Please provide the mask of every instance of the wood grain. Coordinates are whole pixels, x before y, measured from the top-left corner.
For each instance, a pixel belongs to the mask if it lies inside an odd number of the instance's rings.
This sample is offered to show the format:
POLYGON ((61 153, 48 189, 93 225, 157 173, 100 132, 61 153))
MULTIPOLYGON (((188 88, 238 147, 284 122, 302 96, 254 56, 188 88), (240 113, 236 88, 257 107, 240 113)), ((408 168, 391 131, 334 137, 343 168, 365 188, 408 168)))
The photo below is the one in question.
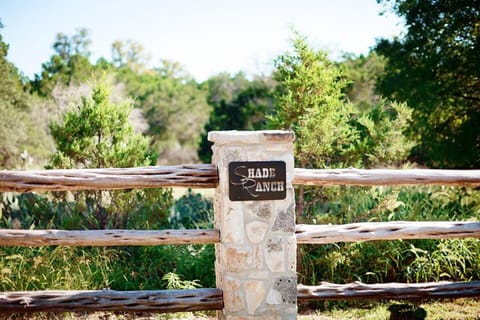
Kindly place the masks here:
POLYGON ((351 242, 381 240, 414 239, 436 239, 459 238, 480 238, 480 222, 453 222, 449 221, 445 222, 416 222, 397 221, 393 222, 384 222, 356 223, 340 225, 296 225, 296 232, 297 244, 323 244, 341 242, 351 242))
POLYGON ((43 170, 33 171, 0 171, 0 192, 62 191, 75 190, 107 190, 141 188, 178 187, 215 188, 218 182, 218 174, 215 166, 208 164, 195 164, 191 165, 163 166, 128 168, 84 169, 43 170))
POLYGON ((211 310, 220 310, 223 306, 222 290, 218 289, 195 289, 193 290, 169 290, 147 291, 118 291, 110 290, 88 291, 41 291, 7 292, 0 293, 0 313, 25 312, 40 312, 44 311, 53 312, 67 311, 71 312, 84 311, 88 312, 99 311, 142 312, 156 312, 160 313, 211 310))
POLYGON ((411 284, 399 283, 366 284, 358 282, 347 284, 334 284, 326 282, 322 282, 320 286, 309 286, 299 285, 297 288, 297 297, 300 301, 323 300, 371 299, 413 299, 436 298, 449 298, 472 297, 480 296, 480 281, 472 281, 470 282, 442 282, 420 283, 411 284))
POLYGON ((480 186, 480 170, 447 170, 425 169, 327 169, 300 169, 296 168, 294 174, 293 184, 302 185, 348 185, 363 186, 386 185, 435 185, 464 186, 475 187, 480 186))
POLYGON ((28 230, 0 229, 0 246, 29 246, 33 247, 38 246, 55 245, 78 246, 143 246, 154 245, 177 244, 200 244, 215 243, 219 242, 219 234, 218 230, 207 229, 205 230, 84 230, 80 231, 50 230, 28 230))

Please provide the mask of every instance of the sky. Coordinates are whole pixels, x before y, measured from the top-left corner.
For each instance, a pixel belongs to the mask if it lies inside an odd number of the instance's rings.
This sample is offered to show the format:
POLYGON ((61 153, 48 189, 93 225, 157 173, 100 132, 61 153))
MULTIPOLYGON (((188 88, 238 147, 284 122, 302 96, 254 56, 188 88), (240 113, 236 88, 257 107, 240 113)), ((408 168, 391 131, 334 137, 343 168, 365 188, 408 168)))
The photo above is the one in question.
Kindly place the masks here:
POLYGON ((14 63, 23 74, 31 78, 41 71, 41 64, 48 61, 53 52, 52 45, 58 32, 72 36, 78 28, 88 28, 91 40, 92 63, 102 56, 111 60, 111 44, 117 40, 133 40, 142 45, 150 57, 150 66, 159 66, 162 59, 177 61, 198 81, 204 81, 210 76, 222 72, 234 73, 242 71, 248 75, 269 73, 272 69, 274 59, 289 49, 293 28, 307 37, 308 41, 314 48, 329 51, 331 59, 339 59, 343 53, 367 54, 378 38, 391 38, 402 33, 403 22, 392 13, 378 14, 386 9, 374 0, 40 0, 0 0, 0 18, 4 27, 1 33, 5 42, 9 44, 8 60, 14 63))

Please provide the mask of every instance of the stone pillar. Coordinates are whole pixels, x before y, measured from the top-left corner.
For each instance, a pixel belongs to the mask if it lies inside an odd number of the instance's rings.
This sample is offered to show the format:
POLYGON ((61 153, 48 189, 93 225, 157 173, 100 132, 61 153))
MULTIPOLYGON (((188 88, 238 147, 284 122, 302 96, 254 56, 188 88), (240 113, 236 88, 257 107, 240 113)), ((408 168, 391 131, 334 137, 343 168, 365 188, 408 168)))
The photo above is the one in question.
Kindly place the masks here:
POLYGON ((218 319, 296 319, 297 313, 296 243, 295 232, 295 202, 292 182, 294 173, 293 150, 294 133, 285 131, 215 131, 209 133, 208 139, 213 142, 213 163, 218 166, 219 184, 215 193, 215 228, 220 230, 220 243, 216 244, 216 260, 215 264, 217 287, 223 289, 224 309, 218 312, 218 319), (229 163, 234 162, 248 162, 281 161, 286 163, 286 195, 284 199, 276 200, 232 201, 229 196, 229 163))

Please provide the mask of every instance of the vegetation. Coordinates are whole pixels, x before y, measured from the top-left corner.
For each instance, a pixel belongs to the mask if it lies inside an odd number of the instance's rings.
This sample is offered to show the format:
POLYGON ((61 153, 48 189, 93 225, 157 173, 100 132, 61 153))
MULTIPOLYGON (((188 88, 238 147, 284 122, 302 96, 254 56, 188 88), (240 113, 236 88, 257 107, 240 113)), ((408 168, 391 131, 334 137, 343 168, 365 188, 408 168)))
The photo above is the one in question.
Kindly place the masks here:
MULTIPOLYGON (((477 124, 479 120, 478 10, 473 1, 424 1, 386 0, 397 14, 405 18, 407 31, 403 37, 380 40, 367 56, 346 55, 340 63, 330 60, 327 53, 313 49, 305 36, 294 33, 291 50, 276 58, 272 75, 249 78, 242 74, 218 74, 202 83, 197 82, 175 61, 165 61, 152 68, 143 47, 134 41, 116 42, 112 45, 112 57, 91 61, 89 31, 80 28, 72 35, 58 34, 53 44, 53 54, 33 80, 22 77, 15 66, 7 60, 8 45, 0 39, 0 169, 125 167, 210 161, 211 151, 206 132, 213 130, 287 129, 296 132, 295 159, 297 168, 402 168, 407 167, 478 168, 480 156, 477 124)), ((207 287, 215 287, 213 246, 183 245, 179 246, 94 248, 43 247, 39 248, 0 248, 0 291, 52 289, 95 289, 110 288, 120 290, 207 287)), ((213 217, 212 200, 190 190, 174 201, 171 189, 68 193, 20 194, 2 193, 0 199, 0 228, 75 229, 122 228, 131 229, 190 228, 211 228, 213 217)), ((413 240, 337 244, 318 246, 302 246, 299 255, 299 282, 309 284, 321 282, 412 282, 480 279, 480 244, 478 240, 413 240)), ((299 187, 297 191, 297 223, 336 224, 371 221, 467 220, 478 221, 480 217, 480 191, 476 189, 435 187, 393 188, 328 187, 322 188, 299 187)), ((343 303, 322 303, 313 306, 326 310, 342 309, 343 303)), ((360 311, 355 317, 366 315, 360 311)))
POLYGON ((477 1, 420 1, 392 0, 387 2, 392 4, 394 12, 405 18, 407 33, 403 37, 390 40, 384 39, 377 44, 376 51, 386 58, 385 72, 378 83, 379 92, 390 98, 407 102, 414 110, 414 122, 408 134, 419 142, 412 155, 417 162, 433 167, 468 168, 478 168, 480 164, 480 138, 477 126, 480 120, 480 63, 478 58, 480 30, 479 25, 480 10, 477 1))

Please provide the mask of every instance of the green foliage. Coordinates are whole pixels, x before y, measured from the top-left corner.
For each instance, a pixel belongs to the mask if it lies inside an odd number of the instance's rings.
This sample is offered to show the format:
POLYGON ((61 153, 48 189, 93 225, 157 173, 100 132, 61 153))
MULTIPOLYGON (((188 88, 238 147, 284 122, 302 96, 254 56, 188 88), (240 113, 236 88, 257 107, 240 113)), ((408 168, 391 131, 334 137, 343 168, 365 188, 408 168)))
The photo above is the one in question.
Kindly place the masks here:
POLYGON ((50 128, 57 147, 57 151, 52 158, 49 166, 59 168, 74 168, 127 167, 153 165, 156 161, 156 155, 148 149, 149 145, 149 139, 138 134, 134 134, 132 126, 128 122, 128 118, 133 107, 130 102, 115 104, 110 101, 110 88, 105 83, 100 83, 94 86, 91 97, 83 97, 75 109, 66 113, 63 117, 63 124, 51 124, 50 128))
POLYGON ((76 30, 75 34, 71 36, 66 35, 62 33, 58 33, 52 47, 56 53, 51 56, 50 60, 42 65, 42 71, 40 75, 36 74, 34 80, 30 83, 32 91, 44 97, 48 97, 56 85, 60 83, 67 85, 80 83, 86 81, 93 76, 95 69, 89 60, 90 52, 89 47, 91 43, 88 30, 83 28, 76 30))
POLYGON ((376 92, 377 79, 383 74, 385 62, 385 59, 374 51, 372 51, 366 56, 362 55, 358 56, 350 55, 345 56, 344 61, 341 62, 340 66, 348 83, 345 88, 345 96, 361 110, 359 111, 367 111, 371 106, 379 103, 381 99, 379 95, 376 92))
MULTIPOLYGON (((28 154, 37 155, 39 150, 45 147, 44 141, 46 137, 44 133, 35 125, 35 119, 31 114, 31 99, 24 91, 23 79, 20 76, 16 67, 6 59, 8 51, 8 45, 2 40, 2 36, 0 33, 0 142, 0 168, 5 168, 9 169, 25 167, 29 157, 28 154)), ((0 32, 2 25, 0 20, 0 32)))
POLYGON ((352 166, 361 167, 369 167, 402 164, 413 145, 403 134, 411 119, 411 111, 406 105, 381 101, 368 107, 363 106, 364 112, 348 101, 343 93, 347 88, 348 82, 340 67, 331 62, 325 53, 311 49, 303 37, 297 35, 292 42, 293 52, 282 55, 276 61, 275 79, 280 83, 275 96, 276 107, 268 125, 273 128, 293 130, 296 134, 295 151, 297 165, 307 168, 344 167, 352 166))
POLYGON ((269 119, 269 126, 273 128, 294 130, 296 137, 294 154, 298 165, 305 168, 319 168, 350 165, 349 155, 353 149, 353 142, 357 139, 356 134, 352 127, 348 124, 351 114, 355 113, 354 107, 345 101, 342 92, 346 84, 339 69, 327 59, 326 53, 309 48, 305 38, 297 34, 292 43, 294 53, 286 53, 275 60, 275 71, 274 78, 278 81, 279 86, 275 94, 275 107, 274 114, 269 119))
POLYGON ((197 280, 191 281, 182 280, 179 275, 173 272, 170 272, 165 274, 162 278, 163 279, 161 280, 165 282, 165 286, 168 290, 185 289, 194 289, 200 287, 200 285, 197 280))
POLYGON ((249 82, 242 74, 237 74, 232 77, 222 74, 208 80, 207 85, 209 89, 209 96, 208 100, 213 109, 202 133, 200 142, 197 153, 201 161, 205 163, 210 163, 212 153, 211 149, 212 143, 207 140, 208 132, 218 130, 258 130, 263 128, 266 122, 265 115, 270 112, 273 107, 272 84, 266 79, 259 78, 249 82))
POLYGON ((108 288, 110 283, 109 275, 117 257, 117 251, 113 249, 93 248, 78 248, 60 246, 56 247, 23 248, 13 247, 0 249, 0 291, 47 290, 87 290, 108 288))
POLYGON ((197 161, 196 150, 201 131, 208 117, 210 109, 206 101, 206 92, 187 74, 179 64, 164 60, 162 66, 155 69, 138 72, 126 66, 119 68, 117 74, 118 80, 126 83, 128 94, 136 97, 136 106, 141 109, 148 124, 147 134, 152 137, 152 147, 159 151, 160 157, 160 162, 170 164, 192 162, 197 161))
POLYGON ((480 137, 478 127, 480 120, 480 60, 477 55, 480 50, 480 10, 477 1, 464 1, 428 0, 420 1, 392 0, 383 2, 392 4, 395 12, 405 19, 407 31, 403 37, 390 40, 383 39, 376 45, 376 51, 386 58, 385 72, 378 84, 379 91, 387 97, 400 101, 405 101, 414 108, 414 123, 409 134, 418 140, 419 144, 413 154, 417 162, 433 167, 478 168, 480 164, 480 137))
MULTIPOLYGON (((480 243, 474 239, 449 239, 447 240, 408 240, 328 244, 320 246, 303 246, 301 253, 302 269, 299 276, 299 282, 315 284, 320 281, 328 281, 338 283, 346 283, 354 281, 360 281, 368 283, 387 282, 422 282, 448 280, 453 281, 466 281, 480 278, 480 243)), ((480 221, 480 195, 479 190, 436 187, 413 188, 409 187, 396 188, 386 187, 369 188, 359 187, 330 187, 323 190, 334 200, 327 203, 317 202, 314 209, 316 213, 311 219, 312 223, 327 224, 342 224, 356 222, 395 221, 480 221)))
POLYGON ((172 208, 172 213, 169 220, 170 226, 176 229, 201 229, 212 228, 214 215, 212 200, 203 198, 200 193, 193 193, 190 188, 188 192, 177 200, 172 208))
MULTIPOLYGON (((132 127, 128 122, 129 115, 133 107, 131 102, 111 103, 110 98, 110 87, 103 81, 94 86, 91 97, 83 97, 76 108, 66 113, 61 124, 51 124, 51 130, 57 149, 49 164, 49 168, 91 168, 130 167, 152 165, 156 163, 157 155, 149 149, 149 139, 139 134, 134 133, 132 127)), ((75 195, 74 212, 78 207, 88 223, 85 225, 90 228, 121 227, 138 227, 142 225, 148 228, 161 226, 166 223, 168 208, 171 204, 172 195, 170 190, 149 190, 81 192, 75 195), (137 216, 131 214, 137 212, 137 216)))
POLYGON ((359 166, 372 167, 378 167, 382 166, 397 167, 401 165, 407 158, 411 150, 416 144, 406 137, 404 133, 407 129, 412 119, 412 109, 408 108, 406 104, 392 103, 383 100, 374 105, 371 105, 369 110, 360 114, 350 122, 355 128, 357 132, 357 139, 354 143, 355 147, 355 158, 360 158, 357 162, 359 166))

